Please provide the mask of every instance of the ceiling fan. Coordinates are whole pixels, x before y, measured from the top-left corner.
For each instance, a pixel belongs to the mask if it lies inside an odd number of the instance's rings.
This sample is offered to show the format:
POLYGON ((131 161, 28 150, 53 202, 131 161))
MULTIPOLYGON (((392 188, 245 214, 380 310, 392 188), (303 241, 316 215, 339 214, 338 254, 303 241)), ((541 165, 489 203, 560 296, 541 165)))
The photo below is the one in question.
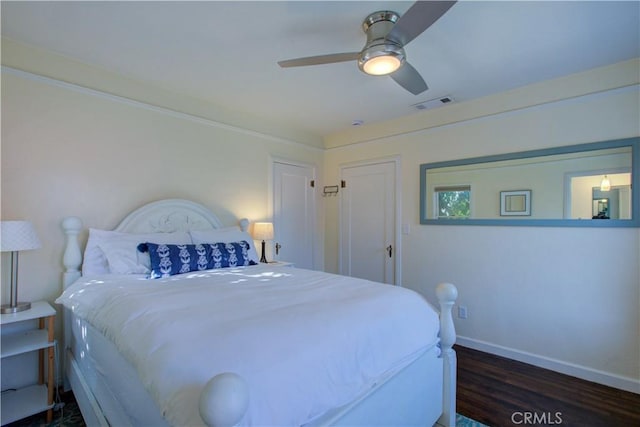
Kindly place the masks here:
POLYGON ((401 18, 395 11, 378 11, 367 16, 362 25, 364 31, 367 35, 367 40, 363 49, 359 52, 340 53, 306 57, 277 62, 282 67, 291 67, 315 65, 334 63, 356 60, 361 71, 371 75, 388 75, 401 86, 414 95, 424 92, 428 87, 424 80, 415 68, 406 61, 404 46, 410 42, 433 24, 454 5, 457 1, 416 1, 401 18))

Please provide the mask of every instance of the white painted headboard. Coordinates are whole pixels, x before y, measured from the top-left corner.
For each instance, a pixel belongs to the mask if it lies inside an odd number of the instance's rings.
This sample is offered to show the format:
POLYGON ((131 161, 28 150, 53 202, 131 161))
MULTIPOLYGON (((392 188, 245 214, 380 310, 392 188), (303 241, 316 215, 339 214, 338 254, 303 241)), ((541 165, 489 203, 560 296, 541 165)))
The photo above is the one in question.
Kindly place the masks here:
MULTIPOLYGON (((180 199, 166 199, 147 204, 129 213, 113 231, 132 233, 185 232, 199 230, 215 229, 223 227, 217 216, 204 206, 191 201, 180 199)), ((77 235, 82 231, 83 225, 82 220, 77 217, 67 217, 61 222, 66 238, 63 262, 65 269, 63 276, 63 288, 67 287, 81 276, 82 254, 77 235)), ((239 225, 243 232, 248 230, 249 222, 246 218, 239 221, 239 225)))

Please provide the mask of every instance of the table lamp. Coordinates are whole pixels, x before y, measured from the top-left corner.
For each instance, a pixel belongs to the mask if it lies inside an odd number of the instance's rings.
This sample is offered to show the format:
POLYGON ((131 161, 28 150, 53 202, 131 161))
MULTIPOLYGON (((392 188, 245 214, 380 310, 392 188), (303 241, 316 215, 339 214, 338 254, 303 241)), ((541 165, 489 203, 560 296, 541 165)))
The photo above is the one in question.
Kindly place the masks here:
POLYGON ((0 313, 4 314, 20 312, 28 309, 32 306, 30 302, 18 302, 18 255, 19 251, 36 249, 42 247, 31 221, 0 221, 0 252, 11 252, 11 281, 10 304, 3 304, 0 309, 0 313))
POLYGON ((273 224, 269 222, 255 222, 253 230, 253 236, 255 240, 262 240, 262 254, 260 262, 267 263, 265 252, 265 241, 270 240, 274 238, 274 233, 273 224))

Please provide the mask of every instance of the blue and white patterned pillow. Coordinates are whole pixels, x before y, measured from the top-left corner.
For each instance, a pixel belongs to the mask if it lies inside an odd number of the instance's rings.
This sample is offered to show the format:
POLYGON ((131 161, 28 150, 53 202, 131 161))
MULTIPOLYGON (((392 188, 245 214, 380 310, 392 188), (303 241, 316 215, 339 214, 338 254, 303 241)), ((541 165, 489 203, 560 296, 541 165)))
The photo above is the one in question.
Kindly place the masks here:
POLYGON ((222 242, 201 244, 157 244, 148 242, 139 244, 137 248, 140 252, 149 252, 151 263, 150 278, 160 278, 197 271, 221 268, 253 265, 257 264, 249 258, 249 244, 245 241, 226 243, 222 242))

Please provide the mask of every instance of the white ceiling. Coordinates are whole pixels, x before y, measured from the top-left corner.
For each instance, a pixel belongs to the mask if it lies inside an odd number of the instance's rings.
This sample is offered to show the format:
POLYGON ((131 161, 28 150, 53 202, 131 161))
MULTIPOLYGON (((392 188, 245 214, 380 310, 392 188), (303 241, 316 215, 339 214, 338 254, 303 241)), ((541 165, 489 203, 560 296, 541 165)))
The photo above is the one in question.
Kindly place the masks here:
POLYGON ((405 91, 388 77, 368 76, 359 71, 355 62, 283 69, 275 63, 279 60, 330 53, 359 51, 366 41, 360 24, 369 13, 379 10, 392 10, 403 14, 413 3, 404 1, 186 2, 2 2, 2 36, 37 46, 134 78, 144 80, 170 90, 210 101, 215 105, 297 127, 318 135, 325 135, 350 127, 355 119, 368 123, 416 113, 413 104, 447 95, 460 102, 640 56, 640 2, 582 1, 559 2, 555 1, 462 1, 453 6, 445 15, 406 47, 408 60, 422 75, 431 89, 417 96, 405 91))

